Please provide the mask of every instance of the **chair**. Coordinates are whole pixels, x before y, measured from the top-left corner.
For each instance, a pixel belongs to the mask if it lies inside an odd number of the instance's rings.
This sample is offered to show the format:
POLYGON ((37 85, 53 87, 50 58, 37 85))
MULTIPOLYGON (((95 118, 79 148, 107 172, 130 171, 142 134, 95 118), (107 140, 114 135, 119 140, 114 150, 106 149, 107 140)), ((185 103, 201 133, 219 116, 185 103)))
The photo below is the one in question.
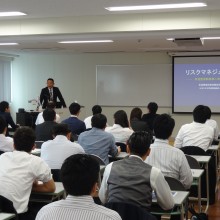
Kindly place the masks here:
POLYGON ((189 165, 191 169, 200 169, 200 166, 197 160, 191 156, 186 154, 187 155, 185 155, 189 165))
POLYGON ((13 202, 3 196, 0 195, 0 208, 1 212, 10 213, 16 214, 15 215, 14 219, 18 220, 18 217, 17 212, 14 207, 13 204, 13 202))
POLYGON ((36 148, 41 149, 41 147, 44 142, 45 141, 35 141, 36 148))
POLYGON ((91 157, 96 160, 99 164, 100 165, 105 165, 104 161, 98 156, 94 154, 90 154, 91 157))
POLYGON ((140 207, 134 204, 129 203, 113 202, 108 202, 110 203, 106 203, 105 206, 106 207, 115 211, 118 212, 122 219, 123 220, 156 220, 156 217, 152 215, 152 214, 140 207))
POLYGON ((51 169, 51 173, 53 174, 53 178, 55 182, 61 182, 61 180, 60 169, 51 169))
POLYGON ((181 150, 185 153, 183 154, 192 155, 206 155, 206 152, 201 148, 197 146, 186 146, 179 149, 181 150))
POLYGON ((174 191, 186 191, 186 190, 183 185, 180 181, 172 177, 165 176, 165 179, 170 187, 171 190, 174 191))
POLYGON ((0 155, 6 152, 4 152, 4 151, 0 151, 0 155))
POLYGON ((120 146, 121 148, 121 152, 127 152, 127 151, 126 147, 127 149, 127 145, 121 142, 116 142, 116 144, 115 142, 116 146, 120 146))

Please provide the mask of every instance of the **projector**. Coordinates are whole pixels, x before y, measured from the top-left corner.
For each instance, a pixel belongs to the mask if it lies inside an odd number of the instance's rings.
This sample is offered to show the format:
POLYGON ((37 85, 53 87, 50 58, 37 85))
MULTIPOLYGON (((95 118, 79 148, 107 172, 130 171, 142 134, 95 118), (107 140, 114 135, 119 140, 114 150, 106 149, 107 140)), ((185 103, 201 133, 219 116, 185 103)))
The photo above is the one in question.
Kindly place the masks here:
POLYGON ((204 42, 204 40, 199 38, 177 38, 172 41, 177 44, 179 46, 186 46, 184 47, 189 46, 203 46, 204 42))

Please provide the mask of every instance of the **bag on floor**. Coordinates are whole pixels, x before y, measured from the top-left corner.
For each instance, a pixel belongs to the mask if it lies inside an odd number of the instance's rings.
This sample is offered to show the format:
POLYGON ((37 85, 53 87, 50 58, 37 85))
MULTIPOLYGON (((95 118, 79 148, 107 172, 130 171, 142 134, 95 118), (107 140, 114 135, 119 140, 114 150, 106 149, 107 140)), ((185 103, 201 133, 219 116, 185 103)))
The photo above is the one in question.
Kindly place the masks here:
POLYGON ((197 213, 192 207, 188 209, 189 211, 192 215, 191 220, 208 220, 208 215, 205 213, 197 213))

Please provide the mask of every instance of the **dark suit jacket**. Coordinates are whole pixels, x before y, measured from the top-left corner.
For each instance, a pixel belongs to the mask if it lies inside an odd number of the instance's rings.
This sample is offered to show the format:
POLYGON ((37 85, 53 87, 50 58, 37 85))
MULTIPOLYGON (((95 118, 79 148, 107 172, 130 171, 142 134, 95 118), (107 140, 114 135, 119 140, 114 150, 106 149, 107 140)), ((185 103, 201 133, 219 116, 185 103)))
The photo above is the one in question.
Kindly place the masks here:
POLYGON ((142 121, 145 121, 149 127, 150 130, 153 131, 154 120, 155 120, 157 116, 160 116, 157 114, 147 113, 149 114, 144 114, 142 117, 142 121))
POLYGON ((53 138, 52 134, 53 128, 57 123, 52 121, 46 121, 42 123, 37 125, 35 129, 36 139, 36 141, 43 141, 52 140, 53 138))
POLYGON ((68 124, 69 129, 71 130, 72 134, 76 134, 78 135, 86 130, 86 127, 84 122, 80 120, 76 117, 70 117, 62 121, 62 123, 68 124))
MULTIPOLYGON (((10 113, 8 112, 0 112, 0 116, 6 121, 7 125, 8 128, 8 126, 9 124, 12 128, 14 130, 19 127, 19 126, 15 124, 12 118, 10 113)), ((6 137, 7 136, 9 136, 9 132, 7 128, 6 137)))
MULTIPOLYGON (((48 87, 46 87, 41 90, 40 99, 40 103, 42 104, 42 108, 45 109, 47 105, 48 101, 50 97, 49 91, 48 87)), ((66 107, 66 104, 60 91, 58 87, 53 87, 53 102, 55 103, 57 102, 57 98, 59 99, 61 106, 66 107)))

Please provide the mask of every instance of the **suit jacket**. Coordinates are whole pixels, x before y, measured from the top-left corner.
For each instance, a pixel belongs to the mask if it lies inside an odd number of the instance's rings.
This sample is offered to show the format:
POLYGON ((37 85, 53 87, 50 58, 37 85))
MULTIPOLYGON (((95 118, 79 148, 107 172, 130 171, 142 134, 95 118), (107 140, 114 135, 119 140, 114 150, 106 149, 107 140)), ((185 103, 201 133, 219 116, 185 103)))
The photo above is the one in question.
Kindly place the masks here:
POLYGON ((36 139, 36 141, 45 141, 52 140, 53 138, 52 134, 53 132, 53 128, 57 123, 53 121, 46 121, 42 123, 37 125, 35 129, 36 139))
MULTIPOLYGON (((15 129, 19 127, 19 126, 15 124, 12 118, 10 113, 8 112, 0 112, 0 116, 6 121, 7 125, 8 128, 8 124, 9 125, 11 126, 13 130, 17 130, 15 129)), ((7 127, 6 135, 7 136, 9 136, 9 132, 8 129, 7 127)))
MULTIPOLYGON (((48 101, 50 98, 49 90, 48 87, 46 87, 41 90, 40 99, 40 103, 42 104, 42 108, 45 109, 47 105, 48 101)), ((58 87, 53 87, 53 102, 55 103, 57 102, 57 98, 59 99, 61 106, 66 107, 66 104, 60 91, 58 87)))

